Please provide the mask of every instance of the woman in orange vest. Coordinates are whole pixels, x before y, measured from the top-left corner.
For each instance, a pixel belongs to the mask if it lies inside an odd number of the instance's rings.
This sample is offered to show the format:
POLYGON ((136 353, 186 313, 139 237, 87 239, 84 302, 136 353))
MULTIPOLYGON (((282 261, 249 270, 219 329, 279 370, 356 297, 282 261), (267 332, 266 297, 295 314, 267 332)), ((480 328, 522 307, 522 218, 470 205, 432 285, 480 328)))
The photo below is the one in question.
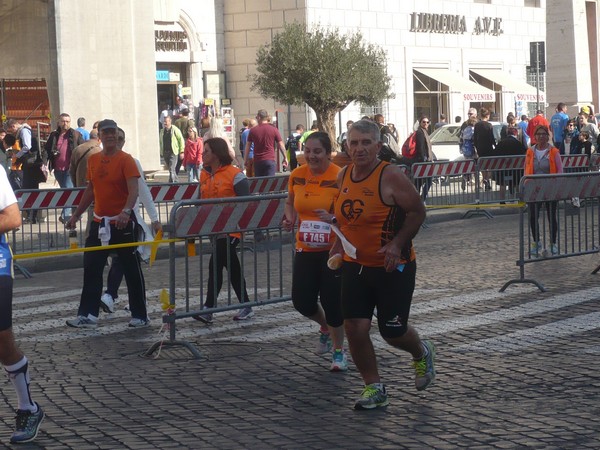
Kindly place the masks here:
MULTIPOLYGON (((232 165, 233 159, 229 151, 229 145, 222 137, 208 139, 204 143, 202 159, 203 163, 203 168, 200 175, 199 190, 199 198, 204 199, 244 196, 249 195, 249 185, 248 180, 242 171, 232 165)), ((209 261, 209 272, 206 301, 203 308, 213 308, 223 282, 223 269, 228 268, 232 286, 240 303, 249 302, 245 279, 242 274, 239 260, 236 252, 241 236, 238 232, 227 235, 219 235, 213 240, 214 250, 209 261)), ((254 315, 251 307, 242 307, 232 320, 246 320, 254 315)), ((213 317, 212 312, 192 316, 197 320, 207 323, 212 323, 213 317)))
MULTIPOLYGON (((563 173, 563 167, 559 149, 550 145, 549 140, 550 135, 548 126, 540 125, 535 128, 534 133, 536 144, 527 149, 525 161, 525 175, 563 173)), ((545 252, 540 238, 539 227, 539 215, 542 201, 538 203, 532 203, 528 204, 530 225, 533 241, 530 245, 530 257, 539 257, 541 253, 545 252)), ((550 231, 550 251, 551 255, 556 255, 560 252, 556 243, 558 231, 557 209, 558 202, 556 201, 543 202, 546 208, 550 231)))

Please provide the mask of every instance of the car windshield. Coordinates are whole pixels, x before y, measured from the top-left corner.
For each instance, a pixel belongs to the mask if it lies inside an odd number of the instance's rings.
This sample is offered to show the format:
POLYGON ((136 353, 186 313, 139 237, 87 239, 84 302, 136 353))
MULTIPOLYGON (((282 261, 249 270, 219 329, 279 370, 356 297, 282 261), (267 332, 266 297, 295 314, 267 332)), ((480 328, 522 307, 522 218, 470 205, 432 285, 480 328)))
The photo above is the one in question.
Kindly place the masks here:
POLYGON ((432 144, 459 144, 459 138, 460 126, 445 126, 439 128, 432 133, 430 139, 432 144))
MULTIPOLYGON (((439 128, 433 132, 430 136, 430 140, 432 144, 459 144, 460 126, 458 125, 447 125, 439 128)), ((493 123, 493 133, 495 138, 497 142, 501 139, 500 135, 503 124, 499 123, 493 123)))

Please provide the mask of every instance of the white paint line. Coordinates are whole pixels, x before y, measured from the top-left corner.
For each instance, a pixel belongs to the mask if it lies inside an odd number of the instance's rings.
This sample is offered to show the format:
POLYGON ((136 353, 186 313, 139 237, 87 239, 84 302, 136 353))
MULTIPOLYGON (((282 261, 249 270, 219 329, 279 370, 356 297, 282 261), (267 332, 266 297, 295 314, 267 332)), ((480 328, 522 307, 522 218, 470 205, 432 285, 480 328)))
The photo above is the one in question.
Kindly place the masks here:
POLYGON ((501 352, 520 351, 536 345, 541 345, 551 341, 592 330, 599 328, 600 324, 600 312, 594 312, 530 328, 516 331, 507 335, 484 339, 471 343, 462 345, 451 350, 459 352, 475 352, 492 353, 501 352))
POLYGON ((418 324, 419 333, 424 336, 433 336, 448 333, 453 333, 459 330, 474 327, 479 327, 544 313, 586 302, 600 297, 600 286, 588 289, 572 292, 523 304, 515 307, 498 310, 492 312, 426 323, 422 323, 418 324))
MULTIPOLYGON (((214 340, 221 341, 254 342, 266 342, 308 334, 316 333, 317 325, 308 319, 304 318, 294 311, 290 313, 265 316, 261 313, 262 309, 257 309, 255 316, 248 324, 253 322, 268 325, 276 321, 281 324, 285 320, 296 321, 291 325, 285 325, 272 329, 258 331, 231 337, 221 337, 214 340)), ((413 305, 411 312, 411 317, 436 311, 453 308, 484 301, 493 300, 501 296, 507 296, 495 290, 487 290, 468 294, 443 298, 413 305)), ((186 328, 178 327, 177 335, 183 339, 199 336, 198 332, 191 332, 186 328)), ((379 337, 379 341, 383 346, 384 342, 376 333, 372 333, 372 338, 375 343, 379 337)), ((224 328, 216 327, 216 323, 211 326, 216 334, 221 332, 224 328)), ((525 291, 535 290, 532 288, 525 291)))

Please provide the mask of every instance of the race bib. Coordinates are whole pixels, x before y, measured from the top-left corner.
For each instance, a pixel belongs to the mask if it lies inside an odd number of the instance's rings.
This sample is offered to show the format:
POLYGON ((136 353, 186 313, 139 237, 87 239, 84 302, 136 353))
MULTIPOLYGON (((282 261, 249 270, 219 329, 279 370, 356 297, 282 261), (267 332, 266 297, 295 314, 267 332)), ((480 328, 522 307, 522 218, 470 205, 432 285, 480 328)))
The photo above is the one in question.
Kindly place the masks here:
POLYGON ((329 247, 331 230, 331 225, 327 223, 319 221, 303 221, 300 225, 298 234, 300 242, 304 243, 308 247, 314 248, 325 247, 329 247))

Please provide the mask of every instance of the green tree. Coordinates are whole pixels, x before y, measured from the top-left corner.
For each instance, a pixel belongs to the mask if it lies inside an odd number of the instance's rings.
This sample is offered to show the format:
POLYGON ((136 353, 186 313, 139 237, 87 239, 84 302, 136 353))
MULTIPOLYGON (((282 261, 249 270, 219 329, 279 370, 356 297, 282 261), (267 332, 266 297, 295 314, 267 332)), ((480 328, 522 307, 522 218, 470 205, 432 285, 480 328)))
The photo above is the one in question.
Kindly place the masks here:
POLYGON ((384 50, 379 46, 365 42, 360 32, 344 35, 337 29, 327 29, 316 26, 308 30, 301 23, 285 24, 283 31, 276 35, 270 44, 260 47, 257 53, 257 73, 249 77, 253 82, 252 89, 258 92, 265 98, 272 98, 281 103, 301 106, 305 103, 315 111, 319 129, 328 133, 334 143, 336 142, 335 127, 335 115, 355 101, 368 105, 374 105, 391 96, 390 87, 390 78, 387 74, 387 59, 384 50))

